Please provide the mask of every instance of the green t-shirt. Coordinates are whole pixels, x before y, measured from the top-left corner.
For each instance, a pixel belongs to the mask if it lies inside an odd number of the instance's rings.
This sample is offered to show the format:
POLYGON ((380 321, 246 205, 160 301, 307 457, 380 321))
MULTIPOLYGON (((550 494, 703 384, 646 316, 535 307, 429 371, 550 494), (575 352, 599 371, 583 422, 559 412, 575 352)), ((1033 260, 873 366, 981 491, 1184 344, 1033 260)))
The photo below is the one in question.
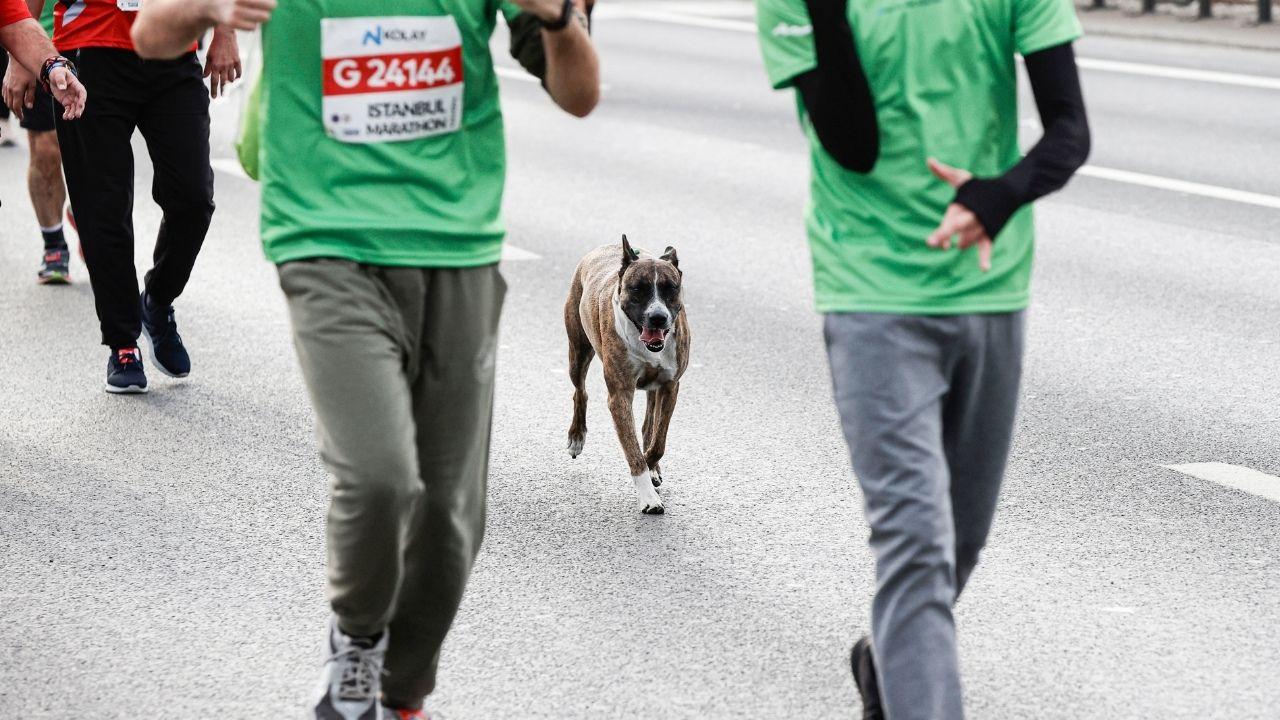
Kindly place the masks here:
POLYGON ((56 4, 55 0, 46 0, 42 13, 39 20, 47 35, 52 38, 54 31, 54 11, 56 4))
MULTIPOLYGON (((811 196, 806 222, 812 252, 817 310, 821 312, 875 312, 917 314, 1005 313, 1027 307, 1034 243, 1031 207, 1016 212, 996 240, 990 272, 980 271, 975 253, 929 249, 924 240, 940 222, 955 190, 933 176, 925 162, 929 156, 982 177, 1001 174, 1020 160, 1015 53, 1027 54, 1075 40, 1082 32, 1071 0, 849 0, 849 19, 875 101, 881 154, 871 173, 864 175, 846 170, 824 151, 796 94, 802 125, 811 145, 811 196)), ((788 88, 795 77, 816 67, 811 28, 803 0, 757 0, 759 37, 769 78, 775 88, 788 88)))
POLYGON ((488 47, 500 4, 498 0, 290 0, 281 4, 263 30, 264 69, 261 93, 260 162, 262 181, 262 238, 266 256, 274 263, 313 257, 339 257, 363 263, 395 266, 462 267, 498 262, 504 231, 500 213, 505 177, 505 144, 497 81, 488 47))

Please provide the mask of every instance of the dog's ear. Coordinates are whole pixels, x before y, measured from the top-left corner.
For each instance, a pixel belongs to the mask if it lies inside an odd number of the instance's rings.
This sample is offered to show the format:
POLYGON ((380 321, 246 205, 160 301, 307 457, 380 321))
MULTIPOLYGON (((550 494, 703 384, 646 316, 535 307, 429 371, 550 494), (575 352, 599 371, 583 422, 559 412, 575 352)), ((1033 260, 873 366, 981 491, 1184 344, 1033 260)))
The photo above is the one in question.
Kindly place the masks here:
POLYGON ((674 247, 668 246, 660 257, 659 259, 669 262, 678 268, 678 258, 676 249, 674 247))
POLYGON ((639 253, 630 246, 627 236, 623 233, 622 238, 622 246, 623 254, 620 271, 620 275, 626 271, 630 264, 639 258, 639 253))

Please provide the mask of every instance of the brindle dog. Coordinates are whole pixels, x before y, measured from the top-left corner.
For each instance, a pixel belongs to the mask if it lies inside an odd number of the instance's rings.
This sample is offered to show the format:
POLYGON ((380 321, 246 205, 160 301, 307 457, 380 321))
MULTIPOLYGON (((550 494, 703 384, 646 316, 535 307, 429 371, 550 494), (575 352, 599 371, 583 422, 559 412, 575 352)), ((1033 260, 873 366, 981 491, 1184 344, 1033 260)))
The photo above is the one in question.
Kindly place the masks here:
POLYGON ((682 274, 675 249, 669 246, 659 258, 632 248, 624 234, 621 245, 602 246, 585 256, 576 267, 564 312, 569 344, 569 374, 575 388, 573 420, 568 434, 568 450, 574 459, 582 452, 586 431, 586 373, 594 354, 602 359, 609 408, 635 485, 642 513, 664 514, 664 503, 655 488, 663 483, 659 463, 664 454, 667 433, 679 390, 679 381, 689 364, 690 332, 682 297, 682 274), (633 411, 634 392, 639 389, 647 392, 647 406, 643 429, 644 450, 637 441, 633 411))

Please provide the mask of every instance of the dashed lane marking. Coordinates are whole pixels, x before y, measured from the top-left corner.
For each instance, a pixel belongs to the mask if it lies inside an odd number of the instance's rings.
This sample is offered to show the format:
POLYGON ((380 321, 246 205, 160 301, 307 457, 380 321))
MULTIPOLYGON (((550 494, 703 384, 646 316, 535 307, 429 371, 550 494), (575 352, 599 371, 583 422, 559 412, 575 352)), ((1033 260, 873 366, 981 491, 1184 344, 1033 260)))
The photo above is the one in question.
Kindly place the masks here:
POLYGON ((1219 462, 1208 462, 1176 465, 1164 465, 1163 467, 1197 478, 1242 491, 1280 503, 1280 478, 1247 467, 1219 462))

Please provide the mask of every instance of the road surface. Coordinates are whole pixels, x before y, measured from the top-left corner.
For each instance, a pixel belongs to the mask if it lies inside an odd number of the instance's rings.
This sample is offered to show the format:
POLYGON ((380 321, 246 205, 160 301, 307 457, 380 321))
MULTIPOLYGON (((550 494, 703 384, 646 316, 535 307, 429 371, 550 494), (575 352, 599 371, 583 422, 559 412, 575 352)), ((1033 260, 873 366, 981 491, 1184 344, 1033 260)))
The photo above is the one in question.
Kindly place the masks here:
MULTIPOLYGON (((808 166, 790 95, 768 91, 746 4, 609 2, 596 20, 606 90, 599 111, 583 122, 555 112, 539 87, 505 71, 502 90, 510 145, 508 299, 503 321, 487 540, 443 658, 440 686, 428 705, 451 720, 650 718, 853 718, 857 701, 845 662, 850 643, 866 629, 873 576, 859 496, 836 425, 802 229, 808 166), (563 449, 572 403, 560 309, 576 259, 625 232, 641 247, 677 246, 685 275, 695 363, 684 381, 664 463, 666 516, 640 516, 593 369, 586 452, 573 461, 563 449)), ((957 612, 967 702, 972 718, 1274 719, 1280 704, 1280 502, 1264 495, 1280 471, 1280 154, 1280 54, 1087 37, 1078 46, 1095 143, 1088 173, 1038 206, 1039 243, 1022 410, 1004 495, 989 546, 957 612), (1233 467, 1183 472, 1165 466, 1217 462, 1260 473, 1250 493, 1223 485, 1233 467)), ((5 380, 0 399, 0 718, 299 717, 318 670, 323 629, 325 480, 274 274, 258 248, 256 185, 227 170, 238 94, 215 108, 218 214, 177 317, 195 361, 191 378, 175 382, 153 372, 148 396, 115 398, 101 391, 105 363, 83 266, 69 289, 35 285, 38 238, 22 184, 23 150, 0 150, 0 361, 5 380)), ((144 271, 160 216, 149 199, 150 167, 139 143, 137 263, 144 271)), ((1029 92, 1022 107, 1026 143, 1039 134, 1029 92)))

